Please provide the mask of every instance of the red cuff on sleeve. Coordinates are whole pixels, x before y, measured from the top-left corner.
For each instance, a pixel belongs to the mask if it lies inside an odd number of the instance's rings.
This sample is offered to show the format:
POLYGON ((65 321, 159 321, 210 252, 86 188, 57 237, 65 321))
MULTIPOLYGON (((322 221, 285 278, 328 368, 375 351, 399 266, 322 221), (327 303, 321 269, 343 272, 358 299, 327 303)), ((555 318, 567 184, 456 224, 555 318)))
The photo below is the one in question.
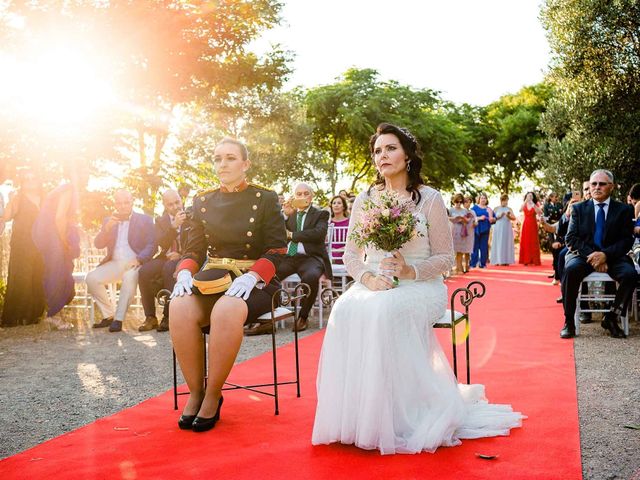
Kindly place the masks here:
POLYGON ((266 252, 268 254, 278 254, 285 255, 287 252, 287 247, 282 247, 284 248, 277 248, 271 249, 266 252))
POLYGON ((276 272, 275 266, 272 262, 265 258, 259 258, 255 263, 249 270, 254 272, 258 274, 266 284, 270 283, 276 272))
POLYGON ((191 259, 185 259, 180 262, 179 263, 176 268, 176 273, 180 271, 181 270, 185 269, 189 270, 192 274, 193 275, 199 271, 199 266, 197 262, 195 260, 191 259))

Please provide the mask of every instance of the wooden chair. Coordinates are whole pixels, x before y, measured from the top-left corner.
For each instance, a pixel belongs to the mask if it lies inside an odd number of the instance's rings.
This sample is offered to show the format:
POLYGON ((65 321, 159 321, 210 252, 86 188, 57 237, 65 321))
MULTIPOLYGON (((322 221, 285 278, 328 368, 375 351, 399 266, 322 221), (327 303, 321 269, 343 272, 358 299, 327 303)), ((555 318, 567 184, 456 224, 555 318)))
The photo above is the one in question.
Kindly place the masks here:
MULTIPOLYGON (((297 328, 298 304, 311 293, 308 284, 300 283, 290 292, 282 287, 272 294, 272 306, 271 311, 264 314, 257 319, 264 323, 270 323, 271 327, 272 345, 273 383, 268 383, 245 385, 239 385, 227 381, 223 390, 233 390, 242 389, 269 396, 274 398, 275 415, 279 415, 279 397, 278 386, 296 384, 297 390, 297 397, 301 397, 300 386, 299 361, 298 332, 297 328), (283 381, 278 379, 276 337, 276 323, 290 318, 294 321, 294 346, 296 375, 294 380, 283 381), (268 387, 272 387, 272 391, 263 390, 268 387)), ((190 392, 178 392, 177 379, 177 365, 175 351, 173 351, 173 376, 174 410, 178 409, 178 396, 190 392)), ((209 327, 204 327, 203 332, 204 366, 206 388, 207 354, 207 336, 209 332, 209 327)), ((170 299, 165 290, 158 293, 158 302, 163 306, 170 299)))

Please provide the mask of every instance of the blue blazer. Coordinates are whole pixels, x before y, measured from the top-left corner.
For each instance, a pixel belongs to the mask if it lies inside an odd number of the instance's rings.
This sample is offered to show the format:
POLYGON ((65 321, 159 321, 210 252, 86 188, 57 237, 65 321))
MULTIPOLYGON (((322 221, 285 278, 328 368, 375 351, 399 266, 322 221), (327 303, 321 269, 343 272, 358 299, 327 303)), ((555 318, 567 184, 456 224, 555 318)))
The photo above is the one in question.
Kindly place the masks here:
MULTIPOLYGON (((627 255, 633 244, 633 207, 611 199, 606 219, 604 234, 601 251, 606 254, 608 262, 626 258, 631 261, 627 255)), ((595 209, 593 200, 588 200, 573 205, 572 212, 566 237, 566 244, 569 249, 568 255, 585 257, 598 250, 593 241, 595 229, 595 209)))
MULTIPOLYGON (((146 262, 151 259, 156 252, 157 248, 153 218, 145 214, 133 212, 129 221, 128 240, 129 245, 136 254, 136 258, 141 264, 146 262)), ((111 260, 113 256, 113 252, 116 241, 119 224, 108 232, 105 227, 110 217, 103 219, 102 227, 95 239, 94 242, 96 248, 107 248, 107 254, 100 264, 102 264, 111 260)))

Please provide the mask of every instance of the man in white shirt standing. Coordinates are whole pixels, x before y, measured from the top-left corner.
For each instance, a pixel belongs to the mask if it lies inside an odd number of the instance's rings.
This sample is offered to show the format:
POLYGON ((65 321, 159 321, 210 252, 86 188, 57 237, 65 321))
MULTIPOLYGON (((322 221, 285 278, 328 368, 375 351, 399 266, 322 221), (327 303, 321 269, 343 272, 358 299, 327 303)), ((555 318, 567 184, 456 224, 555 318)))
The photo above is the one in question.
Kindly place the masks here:
POLYGON ((136 293, 139 267, 152 258, 157 249, 153 219, 147 215, 133 212, 133 196, 129 191, 119 190, 114 194, 115 206, 115 213, 103 221, 103 225, 94 242, 96 248, 107 248, 107 254, 98 267, 87 275, 86 282, 90 293, 96 302, 104 318, 100 322, 93 324, 94 329, 108 327, 110 332, 122 331, 122 325, 128 308, 136 293), (115 307, 104 285, 118 281, 122 282, 118 301, 115 307))

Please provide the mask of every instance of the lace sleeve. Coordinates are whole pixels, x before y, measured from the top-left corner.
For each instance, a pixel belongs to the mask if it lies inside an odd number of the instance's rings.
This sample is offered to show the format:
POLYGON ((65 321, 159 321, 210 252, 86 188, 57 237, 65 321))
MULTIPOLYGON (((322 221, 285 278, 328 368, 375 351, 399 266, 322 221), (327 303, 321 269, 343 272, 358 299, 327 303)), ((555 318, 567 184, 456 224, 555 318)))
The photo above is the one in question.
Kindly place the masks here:
POLYGON ((358 247, 350 237, 350 235, 355 225, 360 219, 362 212, 362 205, 366 195, 364 192, 358 195, 353 205, 349 223, 347 239, 343 256, 343 262, 350 276, 358 282, 361 282, 362 275, 368 271, 369 271, 364 262, 364 250, 358 247))
POLYGON ((423 203, 421 210, 425 217, 428 223, 427 235, 431 249, 431 256, 427 259, 416 263, 412 265, 416 273, 416 280, 426 280, 438 277, 454 267, 454 258, 453 241, 449 224, 447 211, 444 202, 440 193, 434 190, 429 189, 422 193, 428 196, 423 203))

